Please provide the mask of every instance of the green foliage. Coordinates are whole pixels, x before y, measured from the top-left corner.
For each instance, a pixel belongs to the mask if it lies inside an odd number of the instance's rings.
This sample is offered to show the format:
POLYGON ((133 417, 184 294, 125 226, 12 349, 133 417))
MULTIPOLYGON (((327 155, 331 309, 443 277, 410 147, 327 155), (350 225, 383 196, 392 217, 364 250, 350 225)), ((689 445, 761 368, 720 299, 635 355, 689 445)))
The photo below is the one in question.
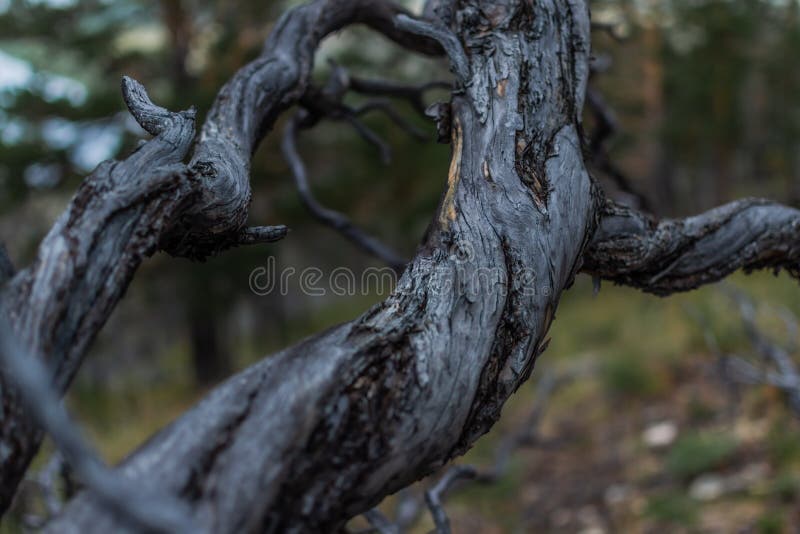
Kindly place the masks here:
POLYGON ((769 512, 759 518, 756 525, 757 529, 760 534, 782 534, 786 532, 785 525, 785 521, 781 513, 775 512, 769 512))
POLYGON ((698 513, 698 507, 697 503, 682 493, 666 493, 652 498, 648 501, 645 513, 648 516, 662 522, 678 524, 686 526, 690 526, 696 522, 698 513))
POLYGON ((788 472, 780 472, 772 484, 771 493, 785 503, 791 503, 795 501, 800 494, 800 480, 794 473, 788 472))
POLYGON ((610 359, 603 367, 603 376, 605 385, 611 393, 618 396, 645 397, 652 395, 658 391, 658 383, 651 369, 644 363, 642 355, 624 353, 610 359))
POLYGON ((670 449, 667 455, 665 467, 670 474, 679 479, 686 480, 705 472, 719 468, 732 457, 737 448, 737 442, 731 437, 724 434, 693 432, 679 438, 670 449))
POLYGON ((777 420, 772 426, 767 436, 767 447, 769 456, 773 465, 777 467, 784 467, 791 464, 800 458, 800 432, 796 429, 796 425, 792 424, 788 417, 784 417, 777 420))

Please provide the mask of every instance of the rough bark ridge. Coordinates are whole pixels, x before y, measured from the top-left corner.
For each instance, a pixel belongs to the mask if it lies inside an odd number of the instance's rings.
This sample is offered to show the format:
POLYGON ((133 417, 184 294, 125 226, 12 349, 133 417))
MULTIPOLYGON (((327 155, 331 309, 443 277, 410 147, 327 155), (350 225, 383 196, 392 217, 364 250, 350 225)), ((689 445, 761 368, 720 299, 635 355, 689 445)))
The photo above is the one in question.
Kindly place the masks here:
MULTIPOLYGON (((354 321, 331 329, 267 359, 225 382, 194 408, 135 452, 119 469, 137 485, 178 496, 190 505, 197 522, 214 532, 285 531, 333 531, 392 492, 437 469, 452 456, 462 453, 495 422, 506 399, 528 376, 547 343, 546 335, 561 293, 579 270, 660 294, 689 289, 717 279, 738 268, 781 267, 798 276, 800 211, 761 201, 742 201, 684 221, 658 221, 632 210, 602 202, 584 167, 580 119, 588 73, 590 17, 584 0, 433 0, 426 8, 427 21, 398 17, 402 10, 379 0, 318 0, 288 12, 277 25, 261 56, 240 70, 222 90, 208 116, 188 164, 182 163, 193 139, 193 114, 174 114, 153 105, 139 85, 126 79, 125 96, 131 112, 155 137, 126 160, 104 164, 83 183, 70 206, 42 244, 37 262, 2 285, 0 312, 20 335, 25 351, 49 359, 59 391, 67 387, 87 347, 119 298, 141 260, 158 248, 197 259, 235 245, 280 239, 285 227, 243 228, 250 195, 248 180, 250 155, 280 113, 307 92, 314 51, 323 35, 352 23, 364 23, 413 51, 447 55, 457 80, 451 103, 438 105, 439 132, 452 134, 452 163, 438 211, 392 296, 354 321)), ((0 507, 6 506, 40 439, 38 429, 26 419, 13 388, 0 381, 0 507)), ((90 495, 82 494, 48 528, 53 532, 117 531, 126 528, 90 495)), ((10 270, 0 249, 0 282, 10 270)))
POLYGON ((800 277, 800 211, 762 199, 743 199, 714 209, 700 215, 681 220, 656 220, 651 216, 607 201, 601 212, 601 224, 585 257, 584 272, 662 296, 679 291, 686 291, 721 279, 739 269, 750 270, 768 268, 778 271, 784 269, 795 278, 800 277))
MULTIPOLYGON (((593 188, 582 162, 578 118, 588 70, 589 20, 586 4, 553 0, 531 6, 521 2, 463 2, 454 13, 452 30, 463 40, 469 71, 452 103, 452 161, 445 195, 424 241, 393 295, 358 319, 278 354, 227 382, 198 407, 152 440, 121 467, 129 477, 181 495, 194 504, 198 522, 217 532, 252 531, 333 531, 346 519, 375 505, 382 497, 435 470, 449 458, 464 451, 491 426, 508 396, 528 377, 544 342, 561 291, 573 280, 583 246, 592 230, 594 205, 593 188), (538 190, 530 185, 537 180, 548 185, 538 190)), ((75 501, 51 529, 111 529, 112 521, 87 495, 75 501)))
MULTIPOLYGON (((142 86, 130 79, 123 80, 123 95, 134 117, 154 138, 123 161, 104 162, 85 180, 64 213, 41 244, 36 261, 5 284, 0 299, 0 319, 9 321, 26 353, 44 356, 53 369, 54 384, 62 393, 79 367, 84 353, 122 295, 140 262, 160 247, 173 254, 199 259, 236 245, 275 241, 287 233, 284 227, 244 228, 250 196, 249 157, 279 113, 302 95, 308 84, 314 52, 321 38, 347 24, 364 23, 406 47, 421 53, 437 54, 442 50, 435 42, 395 29, 393 19, 404 10, 382 0, 317 1, 289 12, 278 23, 261 56, 239 71, 221 90, 205 122, 189 165, 182 163, 194 139, 194 112, 172 113, 151 103, 142 86)), ((23 412, 18 393, 0 377, 0 513, 5 511, 42 438, 40 433, 23 412)))
MULTIPOLYGON (((7 282, 0 297, 0 319, 7 320, 18 334, 20 343, 30 354, 45 355, 53 370, 54 384, 59 393, 65 390, 78 368, 83 354, 125 290, 130 279, 143 258, 157 250, 159 236, 168 228, 170 214, 187 206, 193 196, 190 178, 181 171, 181 162, 194 135, 194 111, 173 114, 151 104, 141 86, 126 78, 122 86, 132 110, 144 127, 156 136, 124 161, 103 163, 82 183, 66 212, 60 217, 42 243, 35 263, 7 282)), ((41 440, 41 433, 23 411, 19 393, 0 376, 0 511, 4 511, 41 440)))

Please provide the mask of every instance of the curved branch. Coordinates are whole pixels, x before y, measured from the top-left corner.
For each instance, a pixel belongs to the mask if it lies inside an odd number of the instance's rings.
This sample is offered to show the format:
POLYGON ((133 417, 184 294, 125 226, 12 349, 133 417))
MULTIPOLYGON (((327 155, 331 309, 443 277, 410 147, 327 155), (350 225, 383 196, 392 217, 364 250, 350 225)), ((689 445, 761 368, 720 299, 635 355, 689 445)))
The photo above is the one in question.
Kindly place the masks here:
POLYGON ((452 70, 462 84, 468 83, 470 75, 469 61, 460 40, 457 35, 445 26, 414 19, 405 15, 398 15, 395 20, 395 24, 399 29, 425 37, 433 39, 440 43, 449 58, 452 70))
POLYGON ((405 84, 383 80, 377 80, 367 79, 351 76, 349 79, 349 87, 356 92, 368 95, 401 98, 409 101, 417 113, 424 117, 427 106, 424 101, 423 97, 425 93, 437 89, 452 89, 452 83, 445 81, 433 81, 418 85, 413 85, 405 84))
MULTIPOLYGON (((248 179, 250 155, 279 112, 295 102, 306 90, 315 47, 323 36, 353 22, 366 24, 408 48, 430 54, 443 53, 437 42, 403 32, 394 27, 393 18, 404 10, 381 0, 319 0, 288 12, 268 41, 266 53, 240 70, 222 90, 209 113, 188 169, 182 163, 194 138, 194 110, 173 113, 152 103, 143 87, 129 77, 122 80, 123 96, 132 114, 153 137, 123 161, 104 162, 84 180, 68 208, 41 243, 35 263, 4 284, 0 296, 0 312, 7 316, 27 353, 48 355, 57 393, 63 393, 71 381, 90 343, 117 303, 142 260, 160 248, 189 258, 202 258, 238 244, 270 242, 285 234, 285 227, 244 228, 250 195, 248 179)), ((0 377, 0 513, 5 511, 42 438, 40 429, 25 415, 17 389, 4 377, 0 377)))
POLYGON ((344 215, 320 204, 313 195, 307 176, 305 166, 297 151, 296 144, 298 129, 305 117, 305 113, 301 111, 290 119, 285 128, 282 145, 282 151, 291 169, 299 195, 303 203, 309 211, 317 220, 341 233, 355 245, 384 262, 399 274, 408 262, 402 258, 395 252, 375 238, 367 234, 355 225, 344 215))
POLYGON ((163 246, 171 254, 201 259, 218 251, 220 241, 230 240, 246 222, 251 192, 249 181, 251 155, 280 114, 303 96, 309 84, 315 52, 321 40, 327 35, 351 24, 364 24, 411 50, 428 55, 442 55, 442 48, 435 40, 422 37, 395 27, 393 18, 407 11, 385 0, 352 0, 345 2, 330 0, 318 0, 291 10, 283 16, 268 39, 260 56, 239 70, 219 92, 202 128, 197 145, 191 159, 190 168, 203 184, 203 195, 184 217, 169 239, 164 240, 163 246))
MULTIPOLYGON (((536 360, 547 345, 547 333, 563 289, 572 283, 584 247, 591 235, 597 194, 583 165, 579 124, 589 58, 589 21, 587 4, 579 0, 514 1, 501 4, 487 0, 466 0, 459 3, 452 30, 470 44, 471 84, 452 100, 452 161, 440 206, 420 247, 389 298, 353 321, 324 332, 259 363, 224 383, 193 409, 134 453, 119 469, 133 480, 144 480, 192 503, 196 520, 215 532, 332 532, 341 529, 347 519, 373 508, 383 497, 440 468, 449 459, 464 452, 495 423, 507 398, 529 377, 536 360), (493 12, 491 32, 475 14, 493 12), (526 157, 530 175, 520 176, 517 157, 526 157), (486 59, 483 50, 509 51, 486 59), (536 191, 530 183, 537 179, 547 185, 536 191), (517 31, 536 24, 537 32, 517 31), (547 203, 546 215, 537 203, 547 203), (483 113, 491 107, 492 121, 483 113)), ((116 523, 86 493, 73 500, 49 527, 49 531, 113 532, 116 523)))
MULTIPOLYGON (((89 345, 124 292, 134 272, 144 258, 157 250, 160 238, 169 228, 171 218, 194 199, 194 182, 181 163, 194 137, 194 111, 173 113, 152 104, 142 86, 128 77, 123 82, 123 92, 130 110, 155 137, 142 145, 124 161, 104 162, 83 181, 66 211, 57 221, 39 247, 37 258, 31 266, 18 273, 4 285, 0 294, 0 316, 8 318, 12 330, 18 333, 20 345, 27 354, 46 354, 57 394, 62 394, 74 376, 89 345)), ((13 380, 3 375, 0 379, 0 476, 0 512, 5 511, 41 440, 41 431, 23 409, 22 400, 13 380)))
POLYGON ((610 202, 601 210, 599 227, 584 256, 583 271, 597 277, 659 295, 690 290, 719 280, 739 269, 752 270, 765 268, 784 269, 796 278, 800 277, 800 211, 763 199, 743 199, 711 210, 700 215, 683 219, 665 219, 659 221, 648 215, 610 202))

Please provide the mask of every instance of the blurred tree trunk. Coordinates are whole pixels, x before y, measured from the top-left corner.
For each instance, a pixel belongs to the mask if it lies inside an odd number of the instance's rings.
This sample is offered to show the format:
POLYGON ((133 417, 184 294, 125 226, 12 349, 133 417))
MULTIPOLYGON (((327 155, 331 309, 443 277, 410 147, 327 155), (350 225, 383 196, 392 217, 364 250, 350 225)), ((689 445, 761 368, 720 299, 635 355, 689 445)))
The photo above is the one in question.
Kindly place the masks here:
POLYGON ((212 314, 206 313, 193 309, 188 312, 189 331, 192 365, 195 379, 198 386, 207 386, 215 383, 230 373, 231 367, 227 358, 220 349, 219 328, 216 318, 212 314))
POLYGON ((643 45, 645 49, 643 69, 642 92, 645 111, 645 115, 649 120, 642 143, 644 159, 651 166, 647 174, 649 176, 651 196, 654 201, 654 212, 661 214, 670 214, 674 212, 675 194, 673 180, 674 169, 669 151, 666 144, 662 142, 662 131, 664 119, 664 82, 662 58, 662 30, 657 26, 652 24, 645 27, 643 34, 643 45))

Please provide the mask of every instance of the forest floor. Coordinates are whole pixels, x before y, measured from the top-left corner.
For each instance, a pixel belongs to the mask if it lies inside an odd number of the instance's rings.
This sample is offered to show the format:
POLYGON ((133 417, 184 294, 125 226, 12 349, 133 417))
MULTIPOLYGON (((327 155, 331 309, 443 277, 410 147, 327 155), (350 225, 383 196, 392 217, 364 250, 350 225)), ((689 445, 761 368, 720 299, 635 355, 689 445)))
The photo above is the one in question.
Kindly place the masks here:
MULTIPOLYGON (((595 298, 587 279, 565 296, 551 334, 554 340, 534 371, 534 376, 570 374, 584 368, 582 375, 556 388, 544 408, 532 445, 512 452, 504 475, 490 484, 471 482, 456 486, 444 505, 455 533, 578 532, 589 534, 687 532, 720 533, 800 533, 800 422, 787 407, 785 396, 773 387, 740 385, 724 377, 718 355, 708 347, 709 338, 715 339, 721 353, 746 356, 756 354, 743 332, 741 317, 731 299, 718 287, 665 299, 645 296, 625 288, 603 287, 595 298)), ((510 400, 498 425, 463 458, 454 462, 486 469, 492 465, 500 444, 529 420, 538 385, 535 379, 510 400)), ((785 306, 797 314, 800 300, 791 296, 799 288, 786 276, 737 276, 730 282, 761 304, 758 325, 778 339, 787 337, 764 304, 785 306)), ((434 525, 427 513, 413 532, 430 532, 434 525)), ((386 513, 391 516, 393 502, 387 502, 386 513)))
MULTIPOLYGON (((552 329, 550 347, 537 364, 533 377, 508 403, 499 424, 466 455, 454 462, 486 469, 492 465, 499 446, 524 427, 536 405, 536 391, 543 376, 578 376, 557 386, 543 408, 532 444, 509 453, 507 467, 493 483, 469 482, 454 487, 443 503, 454 533, 641 533, 682 532, 725 533, 752 532, 767 533, 800 532, 800 419, 793 416, 781 391, 767 386, 740 386, 722 376, 717 352, 708 346, 715 339, 721 354, 755 355, 733 301, 718 286, 664 299, 605 284, 595 297, 590 279, 583 277, 565 294, 552 329)), ((194 403, 202 393, 194 390, 177 362, 173 381, 121 391, 97 391, 78 380, 68 402, 106 458, 115 462, 194 403)), ((786 276, 736 275, 729 283, 750 295, 759 306, 759 325, 780 340, 788 336, 767 306, 784 306, 800 317, 797 283, 786 276)), ((430 516, 423 508, 411 532, 430 532, 434 526, 430 516)), ((404 494, 422 502, 422 491, 436 481, 435 477, 413 487, 404 494)), ((391 496, 380 508, 392 519, 400 498, 391 496)), ((331 323, 349 318, 333 309, 326 316, 331 323)), ((346 302, 347 313, 359 308, 346 302)), ((0 532, 15 531, 7 524, 0 532)), ((316 322, 309 329, 327 326, 316 322)))

